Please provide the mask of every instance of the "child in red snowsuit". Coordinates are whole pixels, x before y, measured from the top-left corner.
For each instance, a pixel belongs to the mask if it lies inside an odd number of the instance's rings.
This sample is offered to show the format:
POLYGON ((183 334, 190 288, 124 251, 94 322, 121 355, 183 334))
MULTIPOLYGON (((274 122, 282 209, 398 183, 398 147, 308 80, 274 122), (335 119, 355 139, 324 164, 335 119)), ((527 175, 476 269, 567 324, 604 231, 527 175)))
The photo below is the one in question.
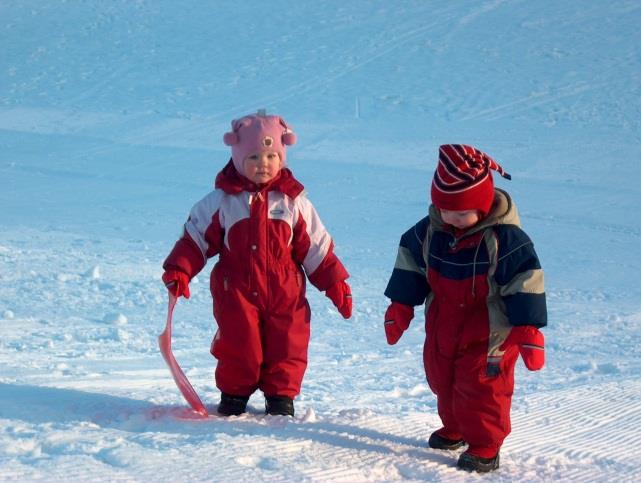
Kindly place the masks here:
POLYGON ((267 414, 294 415, 293 400, 299 393, 307 362, 307 352, 310 334, 310 308, 305 295, 306 278, 329 297, 344 318, 350 318, 352 309, 351 290, 347 283, 348 273, 333 251, 333 242, 311 203, 303 193, 303 186, 285 166, 287 145, 295 144, 296 136, 282 118, 261 112, 232 121, 232 131, 225 134, 224 142, 231 147, 231 160, 216 177, 215 189, 193 206, 182 235, 163 264, 163 280, 173 295, 189 297, 189 282, 205 265, 208 259, 218 254, 219 258, 211 273, 210 286, 218 329, 212 343, 211 352, 218 361, 215 376, 221 396, 218 412, 223 415, 237 415, 245 412, 249 396, 258 389, 265 393, 267 414))
POLYGON ((466 145, 442 145, 439 150, 439 159, 431 187, 432 204, 429 208, 429 214, 402 236, 394 269, 384 295, 393 301, 385 313, 385 330, 388 344, 396 344, 414 316, 414 307, 425 303, 426 338, 423 357, 428 383, 437 397, 438 412, 443 425, 429 437, 429 447, 451 451, 468 443, 468 449, 459 457, 458 466, 464 469, 485 472, 498 468, 500 447, 510 431, 510 408, 514 382, 514 366, 520 353, 529 370, 539 370, 544 364, 544 337, 538 329, 547 324, 547 314, 542 270, 531 240, 521 229, 515 204, 507 192, 493 188, 492 169, 509 179, 509 175, 485 153, 466 145))

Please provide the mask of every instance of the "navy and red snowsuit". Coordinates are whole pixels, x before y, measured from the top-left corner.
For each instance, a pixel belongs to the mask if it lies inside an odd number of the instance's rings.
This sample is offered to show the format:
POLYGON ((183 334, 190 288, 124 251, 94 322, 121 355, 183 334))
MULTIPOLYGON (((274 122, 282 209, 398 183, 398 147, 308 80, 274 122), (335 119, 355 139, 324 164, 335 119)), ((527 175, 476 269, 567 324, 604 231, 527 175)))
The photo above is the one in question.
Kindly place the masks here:
POLYGON ((307 352, 310 334, 310 309, 306 296, 306 274, 312 284, 322 291, 348 278, 348 273, 333 251, 333 243, 310 201, 303 194, 303 185, 296 180, 289 169, 283 168, 275 179, 265 186, 257 186, 238 173, 230 161, 216 178, 215 189, 193 206, 182 236, 164 262, 164 269, 182 270, 191 279, 204 267, 208 258, 219 255, 219 259, 211 273, 210 286, 218 329, 213 341, 211 351, 218 361, 215 375, 217 387, 224 393, 248 397, 258 388, 267 396, 285 396, 294 398, 299 392, 307 364, 307 352))
POLYGON ((452 440, 464 439, 469 445, 469 453, 490 459, 497 454, 505 438, 510 432, 510 409, 514 383, 514 368, 519 351, 502 351, 500 347, 508 336, 512 326, 528 325, 540 328, 547 324, 547 314, 542 270, 531 240, 520 228, 516 207, 507 193, 497 189, 491 211, 485 219, 464 233, 458 233, 450 226, 444 225, 436 208, 432 204, 429 214, 401 237, 396 263, 385 293, 392 301, 411 306, 425 305, 426 338, 423 357, 428 384, 437 397, 438 412, 443 424, 439 435, 452 440))

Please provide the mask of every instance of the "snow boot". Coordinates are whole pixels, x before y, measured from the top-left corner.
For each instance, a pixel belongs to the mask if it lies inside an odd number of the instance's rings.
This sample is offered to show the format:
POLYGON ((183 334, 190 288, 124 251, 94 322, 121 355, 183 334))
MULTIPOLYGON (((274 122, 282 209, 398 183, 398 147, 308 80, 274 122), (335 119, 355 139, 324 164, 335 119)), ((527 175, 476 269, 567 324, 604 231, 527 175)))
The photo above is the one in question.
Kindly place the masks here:
POLYGON ((266 396, 266 414, 273 415, 277 415, 294 416, 294 404, 292 399, 288 397, 284 396, 266 396))
POLYGON ((465 441, 462 439, 455 440, 449 439, 439 435, 438 432, 433 432, 428 440, 428 444, 430 448, 442 450, 454 450, 459 448, 465 444, 465 441))
POLYGON ((217 410, 218 413, 225 416, 239 415, 245 412, 249 396, 240 396, 232 395, 222 392, 221 397, 217 410))
POLYGON ((458 460, 457 465, 460 468, 469 471, 474 471, 482 473, 490 472, 499 468, 499 454, 498 452, 494 458, 485 458, 473 455, 466 451, 467 452, 462 453, 458 460))

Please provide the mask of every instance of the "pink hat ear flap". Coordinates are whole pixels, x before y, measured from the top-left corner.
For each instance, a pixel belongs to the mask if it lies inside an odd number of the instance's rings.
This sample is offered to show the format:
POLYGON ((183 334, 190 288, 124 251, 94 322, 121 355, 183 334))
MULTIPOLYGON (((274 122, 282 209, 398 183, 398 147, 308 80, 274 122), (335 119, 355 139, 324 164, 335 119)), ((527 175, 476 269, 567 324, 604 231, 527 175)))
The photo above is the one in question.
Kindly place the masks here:
POLYGON ((225 132, 223 139, 225 144, 229 146, 234 146, 232 145, 238 144, 239 140, 238 134, 234 132, 227 132, 226 134, 225 132))
POLYGON ((236 132, 242 127, 247 127, 251 125, 253 120, 252 116, 244 116, 244 117, 237 119, 233 120, 231 124, 232 125, 232 129, 235 133, 236 132))
POLYGON ((287 123, 282 117, 278 116, 277 118, 279 122, 287 131, 291 131, 291 127, 287 123))

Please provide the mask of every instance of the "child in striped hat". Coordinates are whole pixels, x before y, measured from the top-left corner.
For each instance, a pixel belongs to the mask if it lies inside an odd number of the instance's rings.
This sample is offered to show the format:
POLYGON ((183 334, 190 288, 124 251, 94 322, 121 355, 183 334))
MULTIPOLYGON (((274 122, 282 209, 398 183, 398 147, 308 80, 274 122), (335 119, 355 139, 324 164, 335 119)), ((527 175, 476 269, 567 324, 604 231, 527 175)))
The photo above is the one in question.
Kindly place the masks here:
POLYGON ((439 159, 431 187, 432 204, 428 215, 402 235, 395 266, 385 292, 391 303, 385 314, 385 332, 389 344, 396 344, 414 316, 414 307, 425 303, 426 340, 424 346, 424 363, 428 384, 437 397, 437 407, 443 426, 430 435, 428 444, 432 449, 451 450, 468 445, 457 461, 459 468, 486 473, 498 468, 500 447, 510 431, 510 407, 514 384, 514 367, 520 353, 527 368, 533 370, 541 369, 544 363, 544 338, 539 329, 548 323, 542 270, 531 240, 521 228, 515 204, 507 192, 494 187, 493 170, 510 180, 509 175, 486 153, 468 145, 442 145, 439 149, 439 159))

